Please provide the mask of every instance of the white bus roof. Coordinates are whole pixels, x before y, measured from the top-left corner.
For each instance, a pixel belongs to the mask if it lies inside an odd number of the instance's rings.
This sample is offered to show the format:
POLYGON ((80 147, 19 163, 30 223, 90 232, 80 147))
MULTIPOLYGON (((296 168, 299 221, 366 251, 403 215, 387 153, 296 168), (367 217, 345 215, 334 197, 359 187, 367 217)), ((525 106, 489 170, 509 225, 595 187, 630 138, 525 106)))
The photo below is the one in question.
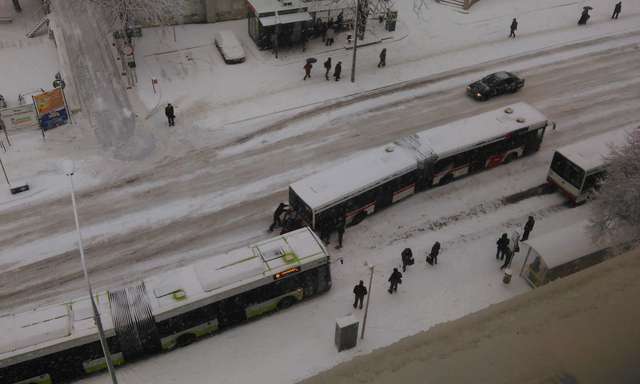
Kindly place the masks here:
POLYGON ((291 189, 313 210, 318 210, 332 205, 336 202, 357 194, 387 180, 415 169, 418 161, 434 155, 441 158, 473 146, 485 141, 490 141, 522 128, 544 126, 548 119, 540 112, 526 103, 521 102, 498 109, 429 129, 401 139, 394 143, 363 151, 340 163, 291 184, 291 189), (508 108, 512 113, 505 113, 508 108))
POLYGON ((485 141, 491 141, 506 135, 511 132, 528 127, 537 128, 546 124, 547 118, 539 111, 527 103, 521 102, 514 104, 446 124, 423 131, 417 134, 419 140, 423 146, 428 148, 440 158, 444 158, 477 145, 485 141), (512 113, 506 113, 507 109, 512 113))
POLYGON ((307 177, 294 183, 290 186, 301 199, 313 210, 320 209, 351 194, 357 194, 361 191, 383 182, 388 179, 408 172, 417 167, 417 160, 414 151, 394 144, 389 144, 360 152, 343 162, 307 177))
POLYGON ((556 150, 566 158, 578 166, 586 172, 604 166, 605 161, 605 157, 609 155, 611 151, 611 146, 620 146, 626 144, 628 135, 631 130, 630 128, 621 128, 598 135, 589 138, 560 148, 556 150))
POLYGON ((589 222, 585 220, 575 224, 562 228, 541 236, 523 242, 530 246, 543 260, 548 269, 551 269, 592 253, 605 248, 595 242, 588 229, 589 222))
MULTIPOLYGON (((0 315, 0 369, 35 357, 49 354, 75 346, 99 340, 94 321, 89 297, 84 297, 67 303, 42 307, 27 311, 0 315)), ((96 295, 96 301, 105 332, 109 337, 114 334, 113 325, 107 292, 96 295)))
POLYGON ((153 315, 158 322, 199 307, 263 285, 273 281, 276 274, 297 266, 303 270, 326 263, 328 254, 318 238, 309 228, 303 228, 292 232, 223 254, 217 255, 187 266, 151 277, 144 280, 153 315), (183 293, 185 298, 176 298, 175 292, 183 293))

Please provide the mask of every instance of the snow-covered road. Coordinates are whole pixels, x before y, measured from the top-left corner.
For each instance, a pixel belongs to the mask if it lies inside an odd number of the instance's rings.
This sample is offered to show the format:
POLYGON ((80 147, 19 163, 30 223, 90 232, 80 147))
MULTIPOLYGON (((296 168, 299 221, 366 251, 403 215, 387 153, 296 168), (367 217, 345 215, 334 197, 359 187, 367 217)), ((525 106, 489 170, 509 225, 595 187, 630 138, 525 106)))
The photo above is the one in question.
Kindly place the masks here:
MULTIPOLYGON (((576 51, 579 56, 550 63, 540 62, 545 55, 570 55, 568 50, 556 49, 477 67, 479 73, 506 68, 518 70, 527 80, 525 88, 517 94, 479 104, 465 97, 462 85, 478 75, 471 70, 420 83, 374 92, 367 96, 330 101, 318 106, 236 124, 238 130, 253 132, 234 142, 199 149, 116 184, 104 185, 79 195, 80 214, 86 239, 87 256, 94 285, 101 287, 117 285, 158 269, 164 269, 264 237, 271 210, 280 199, 286 199, 286 187, 291 182, 356 151, 378 145, 429 127, 521 100, 531 103, 558 123, 558 131, 548 131, 540 152, 528 158, 414 197, 399 205, 428 212, 428 221, 464 214, 470 209, 543 182, 553 148, 640 120, 638 62, 640 54, 635 33, 618 38, 610 38, 603 47, 619 46, 585 53, 576 51), (424 204, 434 208, 424 211, 424 204)), ((82 286, 72 234, 73 222, 67 197, 0 212, 0 247, 4 250, 0 278, 0 308, 77 295, 82 286)), ((537 208, 543 210, 560 203, 552 198, 537 208)), ((408 224, 394 221, 398 227, 400 239, 408 224)), ((411 223, 423 216, 406 217, 411 223)), ((507 216, 504 221, 521 219, 507 216)), ((391 208, 390 215, 401 208, 391 208)))

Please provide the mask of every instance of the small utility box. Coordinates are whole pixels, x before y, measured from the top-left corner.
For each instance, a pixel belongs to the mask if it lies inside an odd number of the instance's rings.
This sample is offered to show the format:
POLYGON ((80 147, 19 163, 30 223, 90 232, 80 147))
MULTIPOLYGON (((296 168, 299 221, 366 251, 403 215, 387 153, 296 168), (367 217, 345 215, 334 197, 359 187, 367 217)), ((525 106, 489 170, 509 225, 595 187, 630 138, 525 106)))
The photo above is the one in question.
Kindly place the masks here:
POLYGON ((349 349, 355 347, 357 343, 358 330, 359 322, 353 315, 349 315, 344 317, 336 319, 335 336, 335 344, 339 352, 343 350, 349 349))

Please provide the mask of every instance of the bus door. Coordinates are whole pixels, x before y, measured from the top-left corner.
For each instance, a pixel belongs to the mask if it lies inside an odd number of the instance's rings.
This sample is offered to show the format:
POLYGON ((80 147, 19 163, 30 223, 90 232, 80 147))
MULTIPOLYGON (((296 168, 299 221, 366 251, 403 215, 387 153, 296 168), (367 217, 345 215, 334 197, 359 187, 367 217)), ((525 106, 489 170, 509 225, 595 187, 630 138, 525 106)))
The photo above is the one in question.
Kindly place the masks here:
POLYGON ((395 184, 393 179, 379 187, 376 191, 376 210, 383 208, 392 204, 393 194, 394 190, 393 185, 395 184))
POLYGON ((547 126, 544 126, 536 130, 529 132, 525 137, 525 141, 524 146, 523 155, 527 155, 539 150, 541 145, 545 130, 547 126))

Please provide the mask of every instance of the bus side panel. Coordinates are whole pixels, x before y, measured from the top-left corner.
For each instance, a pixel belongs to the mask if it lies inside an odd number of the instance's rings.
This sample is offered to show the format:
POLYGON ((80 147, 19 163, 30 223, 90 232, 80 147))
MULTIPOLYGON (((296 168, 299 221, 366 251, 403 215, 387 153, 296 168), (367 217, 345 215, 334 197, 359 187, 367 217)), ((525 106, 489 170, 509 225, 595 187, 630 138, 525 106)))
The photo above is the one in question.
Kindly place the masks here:
MULTIPOLYGON (((69 381, 93 372, 91 369, 93 361, 104 360, 103 353, 99 340, 91 343, 75 347, 62 351, 43 356, 35 359, 26 361, 4 368, 0 369, 0 383, 7 384, 11 384, 40 376, 45 377, 49 375, 50 380, 54 383, 69 381)), ((125 361, 117 358, 121 353, 120 349, 116 336, 108 338, 109 349, 114 358, 114 364, 121 364, 125 361)))

